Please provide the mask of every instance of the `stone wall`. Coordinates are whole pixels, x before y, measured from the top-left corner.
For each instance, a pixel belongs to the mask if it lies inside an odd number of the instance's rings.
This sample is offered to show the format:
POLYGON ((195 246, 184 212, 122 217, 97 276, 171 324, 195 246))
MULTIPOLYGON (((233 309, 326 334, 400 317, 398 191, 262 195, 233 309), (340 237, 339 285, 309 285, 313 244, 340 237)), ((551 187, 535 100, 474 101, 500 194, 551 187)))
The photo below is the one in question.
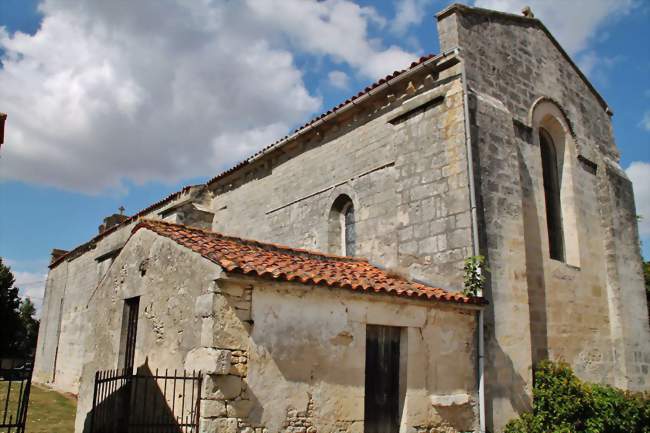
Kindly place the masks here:
POLYGON ((466 71, 470 114, 471 135, 476 173, 481 253, 488 257, 491 273, 486 295, 491 303, 486 313, 487 360, 486 365, 488 426, 497 431, 515 414, 530 407, 533 363, 544 358, 567 360, 583 379, 632 389, 648 389, 647 375, 650 352, 650 333, 644 311, 645 303, 631 185, 618 165, 619 156, 612 134, 609 109, 570 59, 537 20, 453 5, 437 17, 442 50, 459 47, 466 71), (564 137, 562 209, 567 261, 549 259, 548 241, 538 128, 552 119, 564 137), (545 117, 538 113, 543 109, 548 110, 545 117))
POLYGON ((323 251, 328 250, 328 217, 334 201, 341 193, 352 197, 356 215, 357 254, 381 266, 454 290, 462 288, 462 261, 470 254, 471 238, 462 90, 456 66, 446 66, 440 73, 427 70, 376 95, 315 133, 297 139, 275 152, 271 152, 210 186, 214 196, 212 207, 215 214, 213 230, 244 237, 323 251))
POLYGON ((80 358, 83 363, 75 429, 77 433, 88 432, 93 397, 94 377, 96 371, 121 368, 119 359, 124 303, 124 299, 140 296, 134 367, 140 371, 151 372, 177 369, 182 370, 188 353, 201 344, 201 322, 194 312, 194 301, 218 278, 219 270, 213 263, 165 238, 156 235, 146 230, 139 230, 126 245, 106 274, 89 304, 86 338, 83 343, 86 350, 80 358))
POLYGON ((105 237, 93 248, 71 261, 64 261, 49 271, 47 279, 36 354, 34 378, 37 382, 49 384, 63 391, 77 394, 83 363, 83 355, 86 349, 85 344, 89 319, 87 312, 91 299, 101 279, 113 260, 113 256, 107 254, 122 247, 129 235, 131 226, 129 225, 105 237), (107 256, 101 262, 95 259, 103 256, 107 256))
POLYGON ((76 432, 86 432, 90 418, 95 370, 118 369, 124 300, 136 296, 140 298, 135 364, 139 370, 176 369, 198 370, 204 373, 201 407, 201 432, 271 433, 289 431, 297 433, 334 432, 363 432, 365 377, 365 324, 378 324, 402 327, 404 373, 403 428, 416 427, 421 431, 455 432, 473 430, 476 426, 476 310, 447 304, 402 299, 383 295, 350 293, 343 290, 277 282, 224 274, 217 265, 167 239, 141 229, 130 239, 108 271, 89 305, 85 356, 77 411, 76 432))
MULTIPOLYGON (((105 235, 82 245, 79 253, 74 252, 66 259, 50 270, 47 279, 37 346, 34 375, 35 381, 48 384, 60 390, 74 394, 78 394, 87 334, 92 317, 88 315, 88 310, 93 297, 116 256, 130 235, 135 222, 131 222, 105 235)), ((185 222, 200 226, 208 225, 206 218, 211 221, 208 213, 187 202, 191 197, 200 208, 200 200, 195 198, 198 188, 194 188, 183 193, 176 199, 152 209, 142 216, 148 218, 166 218, 181 223, 185 222)))
POLYGON ((402 403, 402 430, 416 428, 420 431, 450 432, 467 431, 476 429, 476 392, 475 311, 424 302, 406 301, 380 295, 347 293, 339 289, 328 289, 289 283, 269 282, 250 278, 229 277, 220 279, 196 304, 196 314, 203 319, 203 329, 212 329, 211 338, 201 340, 204 346, 188 354, 186 368, 201 368, 207 372, 201 409, 201 432, 255 433, 278 432, 310 433, 323 432, 363 432, 365 373, 365 329, 367 323, 402 327, 404 374, 401 379, 406 390, 402 403), (208 314, 208 304, 214 306, 213 315, 208 314))

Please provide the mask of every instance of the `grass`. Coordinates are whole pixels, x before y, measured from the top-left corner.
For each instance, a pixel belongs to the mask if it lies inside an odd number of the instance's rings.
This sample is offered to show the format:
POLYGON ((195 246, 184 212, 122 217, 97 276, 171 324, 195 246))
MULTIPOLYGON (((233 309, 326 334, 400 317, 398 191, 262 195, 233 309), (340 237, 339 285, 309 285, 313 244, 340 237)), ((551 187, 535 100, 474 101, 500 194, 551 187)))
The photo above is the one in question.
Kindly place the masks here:
MULTIPOLYGON (((32 384, 30 395, 30 401, 27 416, 27 424, 26 433, 70 433, 74 432, 74 422, 76 410, 76 400, 73 398, 38 385, 32 384)), ((20 388, 14 383, 12 386, 9 398, 9 413, 15 413, 20 388)), ((0 384, 0 414, 4 414, 4 406, 6 402, 7 390, 7 384, 4 382, 0 384)), ((0 423, 2 419, 0 416, 0 423)))

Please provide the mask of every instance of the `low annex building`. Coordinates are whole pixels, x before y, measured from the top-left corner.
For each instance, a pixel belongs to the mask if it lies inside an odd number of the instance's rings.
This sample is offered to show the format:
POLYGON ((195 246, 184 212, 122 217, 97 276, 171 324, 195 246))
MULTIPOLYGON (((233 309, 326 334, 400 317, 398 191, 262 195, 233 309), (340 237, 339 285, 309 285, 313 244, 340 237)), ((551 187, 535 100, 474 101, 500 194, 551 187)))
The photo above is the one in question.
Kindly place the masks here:
POLYGON ((422 57, 402 71, 397 71, 206 183, 187 187, 131 216, 114 215, 105 219, 96 237, 70 251, 54 250, 48 276, 34 372, 35 380, 79 395, 76 433, 90 432, 95 372, 127 367, 138 371, 195 370, 203 372, 199 431, 232 433, 427 432, 501 431, 508 420, 531 407, 532 369, 541 359, 565 359, 582 379, 632 390, 650 390, 650 336, 632 186, 620 166, 607 104, 541 22, 528 11, 524 17, 455 4, 436 15, 442 54, 422 57), (482 254, 490 268, 483 291, 476 298, 462 295, 465 259, 482 254))

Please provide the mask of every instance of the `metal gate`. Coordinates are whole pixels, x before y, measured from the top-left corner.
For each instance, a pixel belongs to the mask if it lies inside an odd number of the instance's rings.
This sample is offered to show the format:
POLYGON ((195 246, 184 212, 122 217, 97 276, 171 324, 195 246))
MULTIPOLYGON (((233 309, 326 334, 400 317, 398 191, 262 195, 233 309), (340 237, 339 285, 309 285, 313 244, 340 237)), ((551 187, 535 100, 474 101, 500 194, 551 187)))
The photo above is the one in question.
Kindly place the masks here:
POLYGON ((31 384, 32 370, 33 363, 28 361, 19 366, 8 368, 0 368, 0 432, 5 433, 24 433, 25 429, 31 384))
POLYGON ((170 373, 166 369, 163 375, 157 369, 155 374, 147 374, 140 371, 132 375, 128 369, 102 371, 96 372, 90 426, 91 433, 198 433, 199 407, 202 377, 200 373, 183 371, 170 373))

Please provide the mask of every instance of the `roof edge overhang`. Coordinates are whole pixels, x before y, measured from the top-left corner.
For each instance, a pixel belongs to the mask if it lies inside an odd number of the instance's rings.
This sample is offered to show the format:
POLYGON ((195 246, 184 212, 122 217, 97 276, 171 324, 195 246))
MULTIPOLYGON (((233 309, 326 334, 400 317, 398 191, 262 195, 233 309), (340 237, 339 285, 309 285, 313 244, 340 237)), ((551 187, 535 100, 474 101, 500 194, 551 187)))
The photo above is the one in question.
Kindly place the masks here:
POLYGON ((433 72, 439 72, 453 66, 459 62, 456 48, 439 54, 422 57, 419 62, 413 62, 409 68, 400 72, 396 72, 370 85, 356 95, 298 128, 291 134, 280 139, 230 168, 215 176, 205 183, 208 188, 228 176, 235 173, 240 169, 293 142, 308 133, 328 124, 341 115, 375 97, 391 87, 401 83, 411 77, 426 70, 433 72))
POLYGON ((450 300, 432 298, 428 298, 423 296, 411 296, 388 292, 383 291, 379 292, 370 292, 358 290, 351 290, 345 287, 337 286, 329 286, 325 284, 304 283, 299 281, 288 281, 272 279, 257 275, 244 274, 240 272, 230 271, 223 269, 225 277, 221 280, 232 282, 236 284, 243 284, 248 285, 259 281, 265 283, 273 285, 293 285, 303 287, 323 288, 333 290, 341 290, 345 293, 353 295, 369 295, 374 298, 395 300, 398 299, 406 303, 423 303, 441 305, 447 306, 451 308, 458 308, 476 311, 482 310, 489 305, 489 301, 481 297, 475 297, 476 302, 461 302, 450 300))
POLYGON ((543 22, 536 18, 488 9, 468 6, 460 3, 455 3, 450 5, 436 15, 437 22, 455 13, 480 15, 508 20, 519 24, 532 25, 542 30, 557 49, 591 91, 607 114, 611 117, 614 113, 606 101, 576 64, 572 58, 543 23, 543 22))
POLYGON ((69 261, 78 257, 86 252, 95 248, 98 242, 121 228, 126 226, 144 217, 148 214, 164 208, 165 206, 186 195, 197 195, 205 186, 200 184, 198 185, 189 185, 184 187, 180 190, 170 194, 162 199, 144 208, 123 221, 96 235, 88 241, 81 244, 53 260, 48 266, 50 270, 55 268, 64 261, 69 261))
MULTIPOLYGON (((289 280, 278 279, 269 273, 243 272, 240 268, 228 269, 212 257, 207 256, 158 231, 149 224, 149 220, 143 219, 132 228, 129 240, 139 231, 143 229, 169 240, 191 252, 198 254, 221 268, 221 271, 235 279, 243 280, 252 278, 261 281, 277 283, 299 284, 303 286, 315 286, 343 290, 363 294, 384 295, 388 297, 414 300, 459 306, 472 309, 482 309, 490 302, 482 296, 465 296, 465 300, 451 298, 447 299, 441 297, 429 296, 423 293, 409 292, 399 292, 373 289, 373 291, 358 290, 351 285, 341 284, 327 284, 324 279, 319 281, 308 279, 303 282, 299 279, 289 280)), ((215 232, 211 232, 198 228, 152 220, 153 223, 160 223, 172 226, 187 227, 193 230, 234 239, 239 239, 245 243, 253 243, 273 248, 286 249, 301 254, 306 253, 346 261, 363 261, 371 264, 367 260, 358 258, 341 256, 334 256, 314 251, 294 248, 234 237, 215 232)), ((445 289, 441 289, 448 293, 454 293, 445 289)), ((405 281, 415 282, 406 278, 405 281)))

